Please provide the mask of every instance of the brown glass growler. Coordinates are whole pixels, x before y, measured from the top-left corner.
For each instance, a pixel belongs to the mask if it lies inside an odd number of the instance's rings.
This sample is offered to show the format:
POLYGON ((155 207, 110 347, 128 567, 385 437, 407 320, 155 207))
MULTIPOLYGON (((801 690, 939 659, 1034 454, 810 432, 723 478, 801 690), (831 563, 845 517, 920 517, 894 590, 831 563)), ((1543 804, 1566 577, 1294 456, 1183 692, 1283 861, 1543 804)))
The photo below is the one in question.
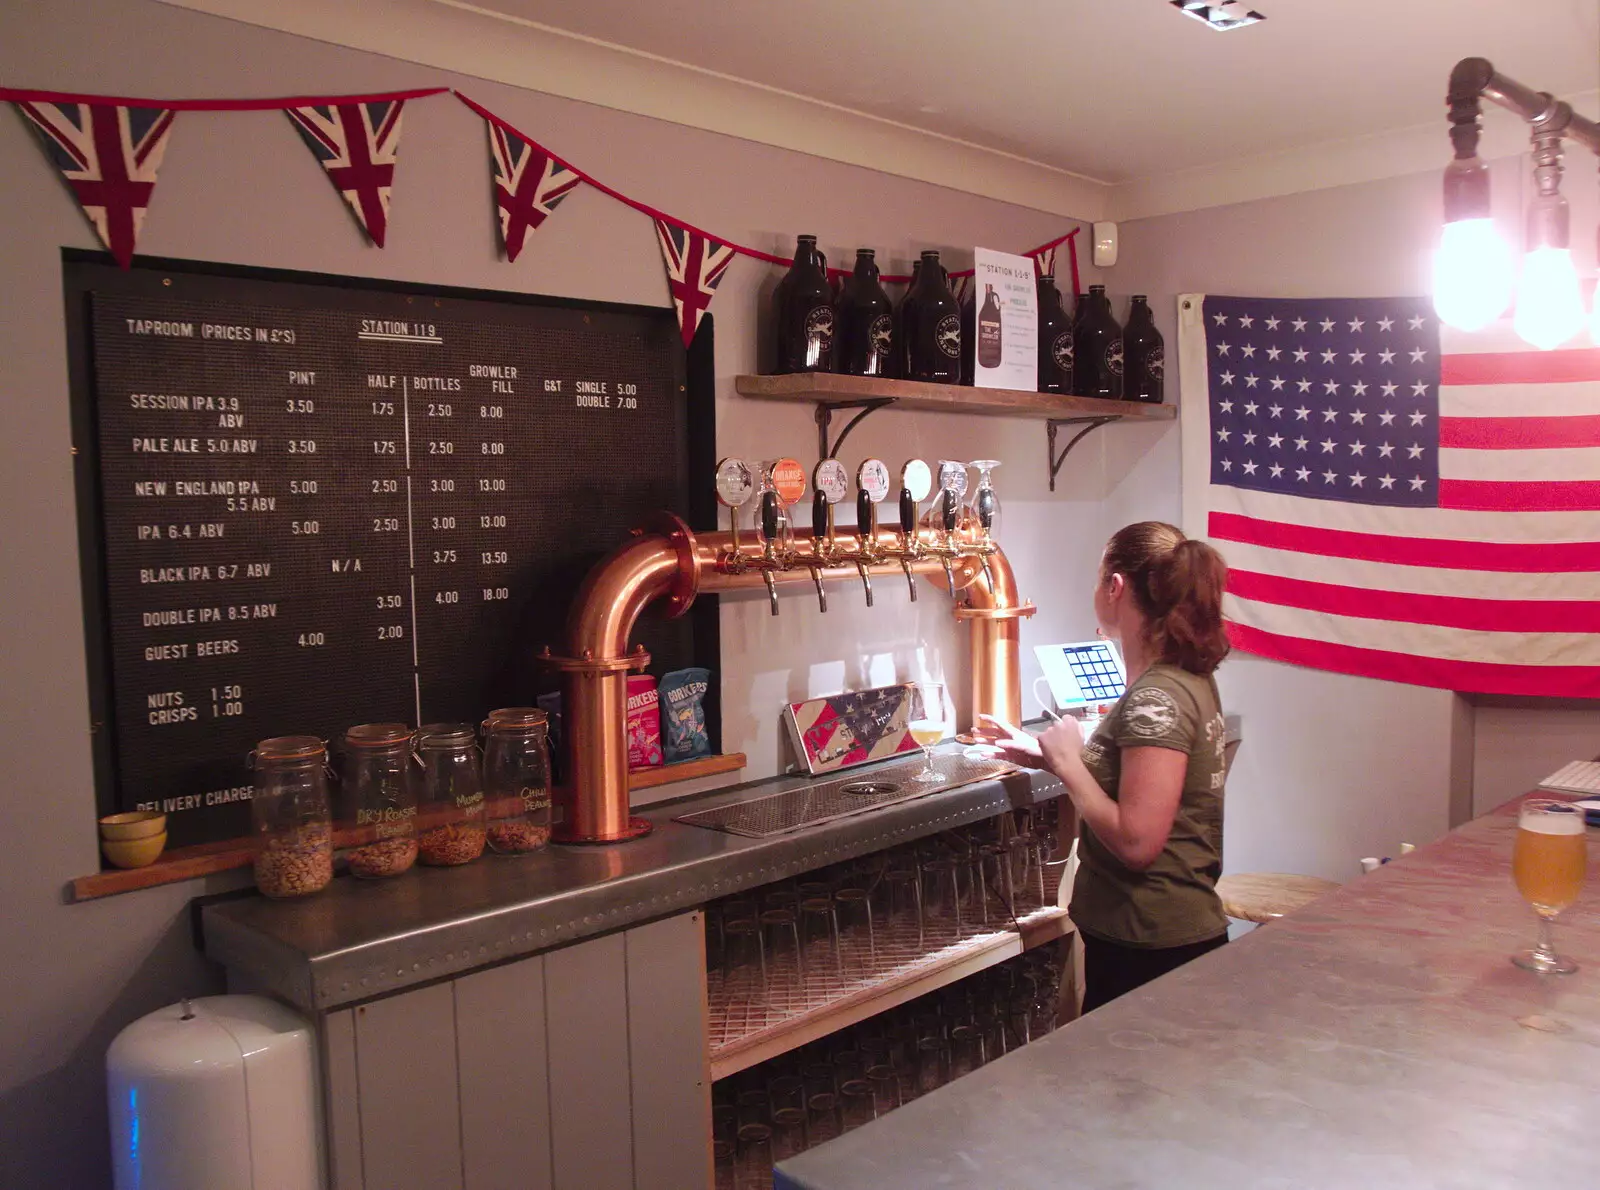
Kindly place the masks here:
POLYGON ((1074 387, 1076 395, 1116 399, 1121 397, 1123 374, 1123 349, 1121 328, 1112 315, 1104 286, 1092 286, 1074 331, 1074 387))
POLYGON ((834 362, 836 314, 823 256, 816 250, 816 236, 800 235, 791 268, 778 284, 773 295, 774 326, 776 338, 775 373, 831 372, 834 362))
POLYGON ((938 251, 922 252, 922 266, 919 277, 908 297, 910 312, 904 319, 905 337, 906 378, 919 381, 954 384, 959 382, 962 333, 960 310, 945 281, 938 251))
POLYGON ((879 273, 873 249, 858 249, 854 272, 845 281, 837 304, 838 330, 836 357, 838 371, 850 375, 883 376, 891 374, 894 338, 894 313, 891 301, 879 280, 879 273))
POLYGON ((1037 387, 1039 392, 1065 394, 1072 392, 1073 334, 1072 322, 1063 305, 1061 295, 1052 276, 1041 275, 1037 283, 1038 325, 1038 356, 1037 387))
POLYGON ((961 304, 962 345, 959 383, 964 386, 974 386, 976 358, 975 347, 977 336, 976 332, 977 314, 976 304, 970 286, 961 304))
POLYGON ((922 263, 919 259, 912 264, 911 277, 896 312, 893 348, 893 368, 891 375, 901 379, 908 375, 907 348, 910 320, 913 314, 922 273, 922 263))
POLYGON ((1164 340, 1155 326, 1152 313, 1145 295, 1133 295, 1123 339, 1124 380, 1123 397, 1127 400, 1160 404, 1164 398, 1164 340))
POLYGON ((986 285, 983 304, 977 315, 977 349, 978 365, 986 369, 998 369, 1003 359, 1001 306, 992 285, 986 285))

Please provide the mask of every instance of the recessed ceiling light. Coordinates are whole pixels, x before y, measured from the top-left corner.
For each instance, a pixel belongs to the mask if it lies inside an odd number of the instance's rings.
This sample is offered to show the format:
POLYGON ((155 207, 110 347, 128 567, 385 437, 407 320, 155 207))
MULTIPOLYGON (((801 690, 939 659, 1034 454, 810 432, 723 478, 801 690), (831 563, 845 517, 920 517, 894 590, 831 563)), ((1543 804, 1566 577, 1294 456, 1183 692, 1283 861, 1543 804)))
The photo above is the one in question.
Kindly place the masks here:
POLYGON ((1238 0, 1221 0, 1217 3, 1210 0, 1170 0, 1171 4, 1187 15, 1204 23, 1213 30, 1225 31, 1244 27, 1266 19, 1263 13, 1239 7, 1238 0))

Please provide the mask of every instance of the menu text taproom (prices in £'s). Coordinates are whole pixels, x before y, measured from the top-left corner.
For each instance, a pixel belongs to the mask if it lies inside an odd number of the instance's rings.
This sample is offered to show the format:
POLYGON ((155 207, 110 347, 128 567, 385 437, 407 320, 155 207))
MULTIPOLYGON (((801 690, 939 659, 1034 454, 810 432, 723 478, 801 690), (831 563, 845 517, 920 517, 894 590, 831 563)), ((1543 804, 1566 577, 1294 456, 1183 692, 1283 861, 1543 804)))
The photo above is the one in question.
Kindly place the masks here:
POLYGON ((246 834, 251 780, 246 755, 266 735, 312 732, 334 740, 353 722, 479 720, 491 705, 524 698, 533 647, 554 640, 579 567, 616 543, 644 508, 680 506, 684 428, 671 339, 624 326, 534 330, 463 319, 376 316, 353 309, 278 307, 95 293, 92 304, 93 373, 118 803, 168 811, 176 843, 246 834))

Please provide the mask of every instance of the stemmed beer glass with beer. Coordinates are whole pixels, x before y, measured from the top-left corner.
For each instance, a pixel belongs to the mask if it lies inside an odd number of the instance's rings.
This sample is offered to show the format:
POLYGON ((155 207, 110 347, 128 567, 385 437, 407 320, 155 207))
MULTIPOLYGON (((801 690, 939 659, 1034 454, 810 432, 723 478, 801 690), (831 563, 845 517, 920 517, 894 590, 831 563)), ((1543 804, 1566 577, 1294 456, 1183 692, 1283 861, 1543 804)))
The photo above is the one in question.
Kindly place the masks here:
POLYGON ((1550 922, 1577 898, 1584 878, 1587 858, 1586 822, 1583 810, 1566 802, 1544 799, 1529 799, 1521 805, 1512 861, 1514 882, 1521 896, 1530 903, 1539 917, 1539 937, 1533 949, 1512 956, 1514 965, 1539 973, 1567 974, 1578 970, 1576 963, 1555 953, 1550 938, 1550 922))

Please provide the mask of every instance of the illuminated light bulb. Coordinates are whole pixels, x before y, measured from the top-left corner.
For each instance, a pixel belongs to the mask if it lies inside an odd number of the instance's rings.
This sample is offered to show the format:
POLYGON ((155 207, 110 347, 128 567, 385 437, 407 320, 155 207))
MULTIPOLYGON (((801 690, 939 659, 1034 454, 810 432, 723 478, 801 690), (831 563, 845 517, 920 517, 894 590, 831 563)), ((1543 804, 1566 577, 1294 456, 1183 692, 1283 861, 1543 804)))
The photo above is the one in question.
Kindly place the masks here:
POLYGON ((1471 218, 1445 224, 1441 241, 1434 260, 1434 307, 1442 323, 1463 331, 1481 330, 1503 314, 1511 302, 1514 280, 1514 263, 1511 249, 1489 218, 1471 218))
POLYGON ((1530 344, 1544 350, 1555 349, 1583 330, 1585 316, 1579 282, 1569 249, 1543 246, 1526 253, 1514 319, 1514 327, 1518 335, 1530 344))

